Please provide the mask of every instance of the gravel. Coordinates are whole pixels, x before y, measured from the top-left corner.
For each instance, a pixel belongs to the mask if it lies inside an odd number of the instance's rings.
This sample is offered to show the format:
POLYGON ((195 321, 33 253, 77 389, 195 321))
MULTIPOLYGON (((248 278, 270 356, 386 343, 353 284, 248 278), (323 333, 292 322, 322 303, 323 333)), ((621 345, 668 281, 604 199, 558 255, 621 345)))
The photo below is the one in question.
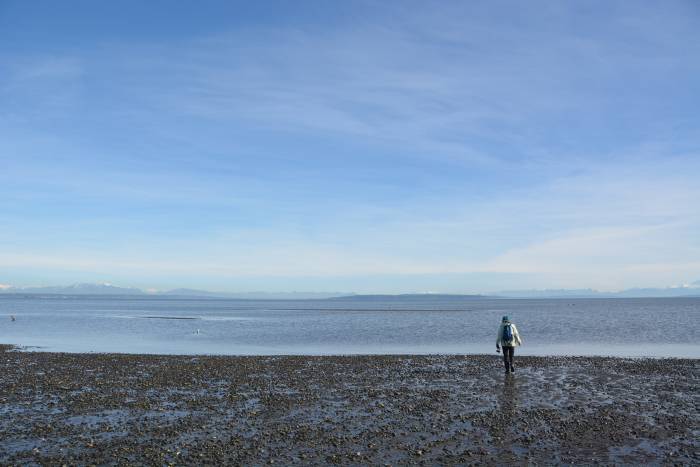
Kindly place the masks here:
POLYGON ((0 347, 0 465, 149 464, 155 465, 204 464, 391 464, 638 464, 642 463, 700 465, 700 359, 631 359, 584 357, 516 357, 516 374, 505 376, 497 355, 266 357, 174 356, 24 352, 9 346, 0 347))

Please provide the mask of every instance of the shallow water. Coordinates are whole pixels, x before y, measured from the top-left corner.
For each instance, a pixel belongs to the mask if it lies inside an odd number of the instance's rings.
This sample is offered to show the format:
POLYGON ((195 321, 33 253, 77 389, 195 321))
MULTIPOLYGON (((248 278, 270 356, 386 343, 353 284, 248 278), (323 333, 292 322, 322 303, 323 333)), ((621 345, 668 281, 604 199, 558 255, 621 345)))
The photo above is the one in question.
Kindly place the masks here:
POLYGON ((0 295, 0 343, 16 344, 35 350, 76 352, 123 352, 127 353, 264 355, 287 354, 365 354, 494 353, 497 326, 502 315, 509 315, 520 331, 525 345, 516 351, 521 355, 602 355, 700 358, 700 341, 693 330, 700 317, 700 298, 618 299, 460 299, 428 298, 392 300, 314 300, 268 301, 196 299, 143 297, 55 296, 51 297, 0 295))

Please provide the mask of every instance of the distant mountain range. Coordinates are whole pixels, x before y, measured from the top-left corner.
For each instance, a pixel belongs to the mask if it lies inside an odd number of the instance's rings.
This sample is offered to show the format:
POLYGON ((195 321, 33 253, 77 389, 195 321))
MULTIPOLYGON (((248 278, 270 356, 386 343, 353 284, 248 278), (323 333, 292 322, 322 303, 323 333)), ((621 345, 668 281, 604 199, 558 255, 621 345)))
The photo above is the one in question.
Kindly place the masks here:
POLYGON ((691 286, 660 288, 633 288, 615 292, 602 292, 592 289, 555 289, 533 290, 518 290, 497 292, 492 295, 507 298, 653 298, 676 297, 700 297, 700 284, 694 282, 691 286))
POLYGON ((666 297, 700 297, 700 280, 691 284, 678 287, 658 288, 634 288, 616 292, 602 292, 592 289, 557 289, 501 291, 486 295, 435 294, 431 293, 415 294, 395 294, 367 295, 349 293, 299 292, 253 292, 235 293, 219 292, 182 288, 165 291, 147 292, 137 288, 121 287, 106 283, 102 284, 85 283, 66 286, 26 287, 0 286, 0 294, 84 295, 140 296, 149 297, 175 296, 185 298, 271 299, 321 299, 344 300, 426 300, 445 300, 491 298, 639 298, 666 297))
POLYGON ((158 296, 175 296, 183 298, 218 298, 241 299, 322 299, 347 295, 349 293, 294 292, 249 292, 237 293, 215 292, 194 289, 180 288, 171 290, 154 292, 147 292, 137 288, 120 287, 110 284, 101 284, 84 283, 67 286, 25 287, 18 287, 6 286, 0 287, 0 294, 80 295, 141 296, 147 297, 158 296))
POLYGON ((53 294, 64 295, 138 295, 146 293, 141 290, 142 289, 119 287, 108 284, 92 284, 84 283, 67 286, 28 287, 4 287, 0 289, 0 293, 29 294, 45 294, 49 295, 53 294))
POLYGON ((186 297, 201 298, 199 297, 220 298, 243 299, 323 299, 347 295, 347 293, 299 292, 294 291, 292 292, 247 292, 237 293, 215 292, 206 291, 194 289, 180 288, 157 293, 154 295, 160 295, 186 297))

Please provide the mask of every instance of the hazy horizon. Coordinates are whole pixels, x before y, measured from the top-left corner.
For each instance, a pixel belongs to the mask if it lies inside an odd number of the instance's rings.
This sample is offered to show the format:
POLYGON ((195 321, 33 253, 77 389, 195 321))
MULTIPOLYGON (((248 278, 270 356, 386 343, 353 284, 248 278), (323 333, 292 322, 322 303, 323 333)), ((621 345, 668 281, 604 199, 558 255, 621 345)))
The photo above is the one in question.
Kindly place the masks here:
POLYGON ((62 293, 75 289, 83 293, 98 290, 108 290, 113 289, 128 291, 136 291, 140 294, 153 295, 173 293, 182 294, 189 291, 193 295, 200 293, 224 296, 280 296, 321 297, 325 296, 332 297, 359 295, 441 295, 470 296, 487 295, 524 296, 540 296, 544 298, 557 295, 574 297, 578 295, 611 295, 620 294, 624 297, 633 297, 635 291, 640 292, 639 297, 649 298, 655 296, 644 292, 656 292, 660 298, 673 296, 700 295, 700 280, 696 282, 664 287, 652 288, 644 288, 634 287, 626 289, 612 290, 602 290, 587 288, 557 289, 551 288, 535 289, 491 290, 452 292, 416 291, 402 292, 378 291, 368 292, 348 290, 244 290, 232 288, 221 290, 195 289, 186 287, 181 287, 169 289, 157 289, 150 287, 138 287, 107 283, 81 283, 61 285, 46 285, 20 286, 5 284, 0 284, 0 293, 17 291, 23 293, 27 291, 51 293, 56 290, 62 293))
POLYGON ((700 74, 700 4, 691 1, 647 2, 489 2, 249 2, 205 1, 193 3, 4 0, 0 12, 0 283, 21 286, 105 282, 147 289, 191 288, 218 291, 350 291, 358 293, 486 293, 505 290, 666 288, 700 281, 700 136, 696 103, 700 74))

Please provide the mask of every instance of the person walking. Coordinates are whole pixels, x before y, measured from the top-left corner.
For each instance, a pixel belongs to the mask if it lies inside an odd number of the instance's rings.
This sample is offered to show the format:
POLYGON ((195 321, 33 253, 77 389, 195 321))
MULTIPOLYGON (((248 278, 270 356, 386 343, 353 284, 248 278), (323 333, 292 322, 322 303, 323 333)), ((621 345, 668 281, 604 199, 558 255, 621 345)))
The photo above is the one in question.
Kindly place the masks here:
POLYGON ((498 330, 496 346, 499 353, 502 346, 503 352, 503 359, 506 373, 514 373, 514 369, 513 360, 515 347, 521 345, 522 341, 516 326, 510 320, 508 316, 503 316, 498 330))

